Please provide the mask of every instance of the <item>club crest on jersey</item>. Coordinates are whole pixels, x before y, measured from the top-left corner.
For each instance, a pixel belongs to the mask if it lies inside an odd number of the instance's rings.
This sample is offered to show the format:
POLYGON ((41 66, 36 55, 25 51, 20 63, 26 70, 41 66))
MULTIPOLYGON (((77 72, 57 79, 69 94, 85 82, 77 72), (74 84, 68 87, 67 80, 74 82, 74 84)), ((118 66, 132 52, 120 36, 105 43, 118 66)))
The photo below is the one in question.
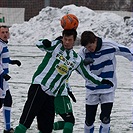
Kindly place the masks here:
POLYGON ((64 75, 66 75, 68 72, 68 67, 66 65, 62 64, 58 64, 57 66, 56 64, 56 70, 57 70, 59 74, 64 75))
POLYGON ((58 54, 56 56, 57 59, 62 61, 64 63, 71 68, 75 67, 74 66, 74 64, 75 63, 71 62, 64 57, 62 56, 64 55, 58 54))

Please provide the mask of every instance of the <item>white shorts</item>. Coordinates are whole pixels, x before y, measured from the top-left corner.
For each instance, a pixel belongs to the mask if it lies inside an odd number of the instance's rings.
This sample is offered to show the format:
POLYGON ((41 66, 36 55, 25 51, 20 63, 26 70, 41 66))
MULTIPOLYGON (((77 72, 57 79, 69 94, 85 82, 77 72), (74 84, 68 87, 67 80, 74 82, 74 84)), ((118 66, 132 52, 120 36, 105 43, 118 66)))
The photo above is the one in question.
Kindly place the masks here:
POLYGON ((86 104, 89 105, 95 105, 100 103, 101 104, 110 102, 114 102, 114 98, 115 92, 109 92, 111 93, 99 94, 86 94, 86 104))

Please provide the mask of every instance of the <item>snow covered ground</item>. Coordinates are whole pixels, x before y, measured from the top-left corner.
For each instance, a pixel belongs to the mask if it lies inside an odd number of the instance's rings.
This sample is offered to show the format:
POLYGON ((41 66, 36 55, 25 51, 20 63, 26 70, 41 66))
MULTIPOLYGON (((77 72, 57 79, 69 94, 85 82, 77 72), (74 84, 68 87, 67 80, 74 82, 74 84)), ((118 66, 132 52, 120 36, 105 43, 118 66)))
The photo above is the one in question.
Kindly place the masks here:
MULTIPOLYGON (((41 38, 47 38, 51 40, 62 34, 61 33, 62 29, 60 25, 60 19, 64 14, 68 13, 72 13, 76 15, 79 19, 78 35, 79 39, 81 34, 84 30, 91 30, 95 32, 98 36, 109 38, 114 40, 127 46, 132 47, 133 25, 133 18, 129 19, 128 23, 124 23, 123 17, 112 13, 107 12, 103 13, 97 13, 85 7, 77 7, 73 5, 65 6, 61 9, 50 7, 44 8, 38 15, 26 22, 22 24, 15 24, 10 28, 11 36, 9 41, 10 45, 9 46, 10 54, 12 59, 19 59, 22 63, 21 67, 14 66, 10 66, 10 74, 12 78, 9 82, 10 88, 13 97, 12 120, 12 124, 14 128, 17 124, 18 126, 20 116, 27 96, 27 92, 30 85, 31 80, 32 76, 36 69, 38 65, 41 61, 44 55, 44 53, 34 46, 35 41, 41 38)), ((117 56, 117 67, 118 87, 116 91, 115 101, 111 117, 111 133, 132 133, 133 131, 133 79, 133 67, 131 62, 124 58, 117 56)), ((84 81, 81 76, 74 72, 71 77, 70 82, 74 93, 77 99, 77 103, 73 103, 73 108, 76 121, 74 128, 74 133, 83 133, 84 122, 85 114, 85 107, 84 109, 85 101, 85 94, 84 81)), ((99 117, 100 109, 98 109, 95 126, 95 132, 98 133, 99 123, 100 125, 99 117)), ((27 133, 38 133, 36 126, 36 119, 27 133)), ((3 127, 2 113, 0 109, 0 132, 2 131, 3 127)), ((77 51, 79 50, 80 46, 76 46, 73 48, 77 51)), ((62 131, 58 131, 57 133, 62 133, 62 131)), ((59 119, 58 115, 55 120, 59 119)))
MULTIPOLYGON (((13 98, 12 119, 12 124, 14 128, 18 124, 22 109, 27 96, 27 93, 31 80, 33 74, 38 65, 41 61, 43 57, 44 53, 37 48, 33 46, 9 46, 10 52, 12 56, 11 58, 14 59, 18 59, 22 62, 22 66, 20 67, 14 66, 10 66, 10 74, 12 78, 9 82, 10 86, 10 88, 13 98)), ((133 70, 132 67, 132 63, 130 62, 126 59, 118 56, 117 59, 117 71, 118 83, 118 87, 116 91, 115 101, 111 117, 111 133, 131 133, 133 132, 132 125, 132 117, 133 119, 132 112, 133 106, 132 100, 133 96, 132 87, 132 74, 131 70, 133 70)), ((85 111, 84 107, 85 103, 85 94, 84 81, 81 76, 80 76, 75 72, 71 75, 70 83, 73 89, 73 91, 77 99, 77 103, 73 103, 73 107, 74 113, 76 119, 76 123, 74 127, 74 133, 79 133, 77 132, 83 133, 84 121, 85 115, 85 111)), ((36 124, 36 119, 32 124, 31 128, 26 132, 29 133, 37 133, 36 124)), ((98 109, 98 112, 96 118, 96 122, 95 126, 96 128, 96 132, 98 133, 98 128, 100 123, 99 118, 100 109, 98 109)), ((3 127, 3 119, 0 119, 0 129, 4 128, 3 127)), ((77 52, 80 46, 77 46, 74 48, 77 52)), ((2 113, 0 113, 0 118, 2 118, 2 113)), ((56 133, 60 133, 63 131, 57 131, 59 132, 54 132, 56 133)), ((59 119, 58 115, 55 120, 59 119)))
POLYGON ((78 37, 80 38, 81 33, 86 30, 90 30, 94 31, 97 35, 103 37, 113 39, 128 46, 130 46, 132 43, 133 28, 133 20, 132 16, 128 21, 129 22, 124 22, 124 21, 123 17, 116 14, 115 13, 107 12, 98 13, 92 10, 82 6, 69 5, 61 8, 62 9, 51 7, 47 7, 41 10, 38 15, 32 18, 27 22, 25 22, 22 24, 15 24, 10 28, 11 36, 10 43, 13 44, 21 44, 26 45, 28 44, 33 45, 35 41, 41 38, 55 39, 56 37, 61 35, 62 28, 60 25, 60 21, 61 17, 68 13, 70 13, 74 14, 78 17, 79 21, 79 25, 77 30, 78 32, 78 37))

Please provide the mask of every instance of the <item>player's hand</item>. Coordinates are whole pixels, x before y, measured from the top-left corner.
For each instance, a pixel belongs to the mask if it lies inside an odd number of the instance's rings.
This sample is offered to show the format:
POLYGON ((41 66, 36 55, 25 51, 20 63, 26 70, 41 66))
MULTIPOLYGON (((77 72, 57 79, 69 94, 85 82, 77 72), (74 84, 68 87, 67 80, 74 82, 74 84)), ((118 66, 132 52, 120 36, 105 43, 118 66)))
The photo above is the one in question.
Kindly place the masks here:
POLYGON ((47 48, 51 47, 51 41, 47 40, 49 39, 44 39, 42 42, 45 47, 47 48))
POLYGON ((85 66, 86 66, 94 62, 94 60, 92 58, 88 57, 89 58, 85 58, 83 62, 85 66))
POLYGON ((21 66, 21 62, 18 60, 11 60, 11 64, 15 64, 19 66, 21 66))
POLYGON ((7 74, 5 74, 4 73, 3 77, 7 82, 11 77, 7 74))
POLYGON ((107 84, 111 86, 112 88, 114 85, 110 80, 104 79, 100 82, 103 84, 107 84))

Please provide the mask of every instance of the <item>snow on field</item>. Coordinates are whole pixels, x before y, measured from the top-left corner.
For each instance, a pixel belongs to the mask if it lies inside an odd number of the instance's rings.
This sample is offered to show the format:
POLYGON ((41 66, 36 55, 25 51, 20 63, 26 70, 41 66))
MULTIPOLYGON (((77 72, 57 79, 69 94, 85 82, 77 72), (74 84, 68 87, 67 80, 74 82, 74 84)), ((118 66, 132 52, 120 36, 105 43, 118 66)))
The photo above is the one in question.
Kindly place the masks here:
MULTIPOLYGON (((20 67, 14 66, 10 66, 10 74, 12 78, 9 82, 10 88, 13 98, 12 119, 12 124, 14 128, 17 124, 18 126, 20 116, 22 112, 23 106, 27 97, 27 93, 29 86, 30 85, 32 76, 36 69, 38 65, 41 61, 44 55, 44 53, 37 48, 32 46, 9 46, 11 55, 12 55, 12 59, 18 59, 22 62, 22 66, 20 67)), ((126 59, 118 56, 117 59, 117 67, 118 87, 116 93, 114 106, 112 111, 111 120, 111 133, 131 133, 133 132, 132 127, 132 117, 133 119, 132 112, 132 85, 133 87, 132 80, 132 76, 131 72, 132 68, 132 63, 130 62, 126 59)), ((77 103, 73 103, 74 117, 75 115, 76 121, 74 128, 74 133, 79 133, 77 132, 83 133, 84 122, 85 114, 85 107, 84 109, 85 101, 85 94, 84 81, 81 76, 80 76, 75 72, 71 75, 70 83, 73 89, 73 93, 74 93, 77 100, 77 103)), ((37 133, 38 131, 37 130, 36 121, 35 119, 31 127, 27 132, 28 133, 37 133)), ((100 125, 99 117, 100 109, 98 109, 95 126, 96 128, 96 133, 98 133, 99 123, 100 125)), ((3 127, 3 119, 0 119, 0 129, 4 128, 3 127)), ((77 51, 79 50, 80 46, 73 48, 77 51)), ((60 119, 59 115, 58 117, 57 115, 56 120, 60 119)), ((62 131, 57 131, 59 132, 54 132, 57 133, 62 133, 62 131)), ((0 113, 0 118, 2 118, 2 113, 0 113)))
MULTIPOLYGON (((79 19, 78 35, 79 39, 81 34, 84 30, 91 30, 95 32, 98 36, 109 38, 114 40, 127 46, 132 47, 133 25, 133 18, 129 19, 128 23, 125 23, 122 17, 113 13, 106 12, 104 13, 97 13, 94 11, 85 7, 78 7, 74 5, 68 5, 70 6, 65 6, 60 9, 59 8, 47 7, 41 10, 39 14, 33 18, 32 18, 27 22, 22 23, 24 24, 15 24, 10 28, 11 36, 9 41, 10 45, 9 46, 10 54, 12 59, 19 59, 22 63, 22 67, 10 66, 10 74, 12 78, 9 82, 10 88, 13 97, 12 120, 12 124, 14 128, 17 124, 18 126, 20 116, 23 108, 24 103, 27 97, 27 93, 31 80, 32 76, 36 69, 38 65, 41 61, 44 55, 44 53, 34 46, 35 41, 41 38, 47 38, 51 40, 62 34, 61 33, 62 29, 60 25, 60 19, 64 14, 68 13, 72 13, 76 15, 79 19)), ((132 133, 133 131, 132 125, 133 119, 133 114, 132 116, 133 110, 133 76, 132 78, 133 68, 132 63, 122 57, 117 57, 117 67, 118 87, 116 91, 115 101, 111 117, 111 133, 132 133)), ((77 99, 77 103, 73 103, 73 108, 76 121, 74 128, 74 133, 83 133, 84 122, 85 114, 85 107, 84 109, 85 101, 85 95, 84 80, 78 75, 74 72, 71 77, 70 82, 74 93, 77 99)), ((38 133, 35 119, 31 127, 26 133, 38 133)), ((96 128, 96 133, 98 133, 99 123, 100 123, 99 118, 100 109, 98 109, 95 126, 96 128)), ((0 119, 0 133, 3 128, 3 119, 0 119)), ((79 50, 80 46, 76 46, 73 48, 77 51, 79 50)), ((0 118, 2 118, 2 112, 0 112, 0 118)), ((58 115, 55 120, 59 119, 58 115)), ((58 133, 62 133, 62 131, 58 131, 58 133)))
POLYGON ((106 12, 100 13, 96 13, 96 12, 92 10, 82 6, 69 5, 61 8, 62 9, 51 7, 47 7, 41 10, 38 15, 32 18, 27 22, 25 22, 22 24, 15 24, 10 28, 11 36, 10 42, 13 46, 14 42, 16 44, 21 44, 28 45, 26 44, 34 45, 34 42, 39 39, 42 38, 54 39, 61 34, 62 29, 60 25, 60 21, 61 17, 68 13, 70 13, 74 14, 78 17, 79 21, 79 26, 77 30, 78 32, 78 37, 80 38, 81 33, 85 30, 91 30, 95 32, 98 35, 102 37, 114 39, 114 40, 129 46, 133 43, 131 39, 133 35, 133 20, 132 16, 125 24, 123 17, 120 16, 113 13, 106 12))

